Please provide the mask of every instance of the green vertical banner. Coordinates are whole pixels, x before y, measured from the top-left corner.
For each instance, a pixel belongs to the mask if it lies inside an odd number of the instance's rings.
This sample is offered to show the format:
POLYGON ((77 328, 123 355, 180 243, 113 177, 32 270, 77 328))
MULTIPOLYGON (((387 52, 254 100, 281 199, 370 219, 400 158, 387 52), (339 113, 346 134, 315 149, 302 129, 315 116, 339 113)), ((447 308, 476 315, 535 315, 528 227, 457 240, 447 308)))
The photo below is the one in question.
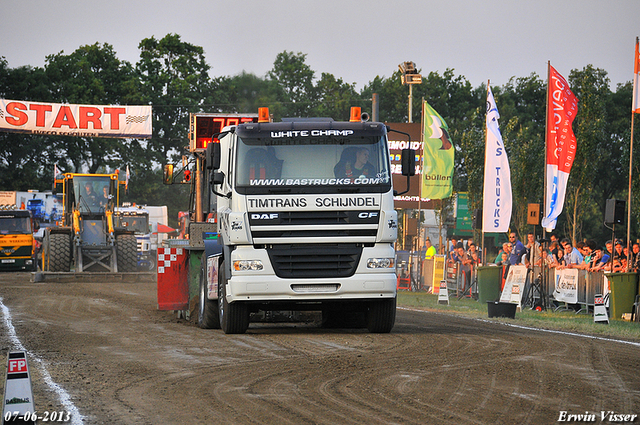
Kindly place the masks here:
POLYGON ((456 223, 455 227, 456 231, 473 231, 472 220, 471 214, 469 210, 468 196, 468 192, 457 192, 456 212, 455 210, 456 223))
POLYGON ((425 101, 423 101, 423 152, 422 189, 421 196, 425 198, 434 199, 442 199, 450 197, 452 193, 452 181, 454 165, 454 148, 449 137, 448 126, 442 117, 425 101))

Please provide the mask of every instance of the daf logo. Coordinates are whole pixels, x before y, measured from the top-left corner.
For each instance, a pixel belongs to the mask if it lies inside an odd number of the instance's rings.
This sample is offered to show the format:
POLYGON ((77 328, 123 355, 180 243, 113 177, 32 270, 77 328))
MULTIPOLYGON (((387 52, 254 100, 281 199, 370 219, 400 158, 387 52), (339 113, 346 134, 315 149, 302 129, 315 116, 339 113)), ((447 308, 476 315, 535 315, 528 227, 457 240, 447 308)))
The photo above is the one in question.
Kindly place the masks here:
POLYGON ((279 215, 278 213, 273 213, 269 214, 265 213, 252 213, 251 215, 251 219, 254 220, 271 220, 278 219, 279 215))
POLYGON ((358 214, 358 218, 362 219, 366 219, 373 218, 378 216, 378 212, 362 212, 358 214))

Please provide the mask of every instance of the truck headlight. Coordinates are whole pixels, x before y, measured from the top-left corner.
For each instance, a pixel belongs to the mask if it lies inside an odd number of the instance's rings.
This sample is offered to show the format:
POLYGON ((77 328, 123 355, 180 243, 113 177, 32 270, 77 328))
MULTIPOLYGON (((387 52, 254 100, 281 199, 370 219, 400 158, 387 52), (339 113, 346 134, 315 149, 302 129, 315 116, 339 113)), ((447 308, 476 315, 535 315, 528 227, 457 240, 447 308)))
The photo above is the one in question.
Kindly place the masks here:
POLYGON ((234 270, 239 271, 258 271, 263 269, 262 261, 258 260, 237 260, 233 262, 234 270))
POLYGON ((367 268, 371 269, 386 268, 393 268, 394 266, 394 258, 369 258, 367 261, 367 268))

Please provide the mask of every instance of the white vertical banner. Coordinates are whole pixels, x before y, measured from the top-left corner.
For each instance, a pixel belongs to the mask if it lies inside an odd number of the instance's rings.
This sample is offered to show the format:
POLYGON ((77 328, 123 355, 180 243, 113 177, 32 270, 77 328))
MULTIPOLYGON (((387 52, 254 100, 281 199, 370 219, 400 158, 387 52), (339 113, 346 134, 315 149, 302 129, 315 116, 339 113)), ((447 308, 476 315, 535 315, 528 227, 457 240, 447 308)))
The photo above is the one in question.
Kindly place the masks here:
POLYGON ((483 199, 483 232, 508 232, 512 209, 512 194, 510 178, 510 169, 506 151, 503 142, 498 123, 499 114, 490 86, 488 86, 486 123, 486 142, 483 199))

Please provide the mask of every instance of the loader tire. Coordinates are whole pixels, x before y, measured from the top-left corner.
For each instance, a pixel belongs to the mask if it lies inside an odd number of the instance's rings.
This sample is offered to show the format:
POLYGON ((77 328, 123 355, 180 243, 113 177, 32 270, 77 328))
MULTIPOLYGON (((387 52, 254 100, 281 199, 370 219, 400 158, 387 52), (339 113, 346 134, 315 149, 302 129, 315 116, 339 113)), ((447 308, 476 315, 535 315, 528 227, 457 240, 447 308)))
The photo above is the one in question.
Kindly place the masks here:
POLYGON ((60 233, 50 233, 48 236, 49 241, 44 245, 49 247, 45 254, 45 270, 53 272, 69 272, 71 268, 71 242, 68 234, 60 233))
POLYGON ((116 236, 116 255, 118 272, 137 272, 137 262, 138 258, 137 249, 137 241, 135 235, 124 234, 116 236))

